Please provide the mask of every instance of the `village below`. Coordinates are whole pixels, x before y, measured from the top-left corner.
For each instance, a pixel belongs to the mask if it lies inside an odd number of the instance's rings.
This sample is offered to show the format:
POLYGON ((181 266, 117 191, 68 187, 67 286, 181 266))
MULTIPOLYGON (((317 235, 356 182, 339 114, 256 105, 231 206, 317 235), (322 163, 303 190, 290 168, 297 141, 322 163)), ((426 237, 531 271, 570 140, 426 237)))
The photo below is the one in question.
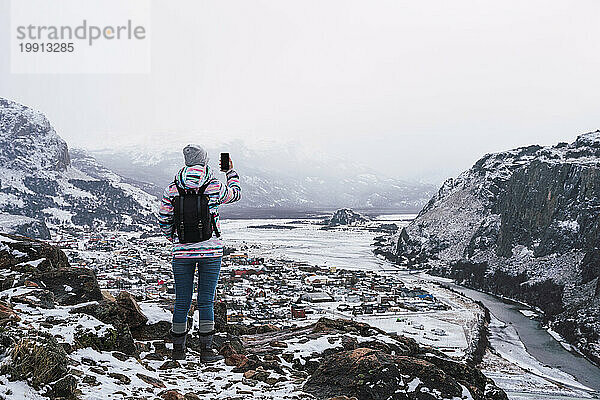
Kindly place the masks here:
MULTIPOLYGON (((229 323, 242 323, 246 325, 272 324, 280 328, 306 325, 321 317, 354 319, 387 329, 391 326, 397 329, 396 333, 408 334, 428 345, 432 345, 449 354, 461 356, 477 347, 478 333, 485 321, 482 307, 461 300, 461 296, 440 285, 418 279, 408 281, 392 274, 367 270, 352 270, 329 266, 315 265, 297 260, 265 258, 260 245, 240 243, 237 247, 226 247, 217 292, 217 308, 227 312, 221 316, 229 323)), ((54 243, 66 253, 72 265, 83 267, 94 266, 100 287, 115 296, 122 290, 134 295, 146 312, 170 317, 175 293, 173 278, 169 261, 171 256, 170 243, 163 238, 116 231, 98 232, 82 230, 75 238, 71 229, 57 234, 54 243)), ((398 230, 395 224, 368 224, 364 217, 350 218, 344 214, 350 210, 341 209, 330 221, 306 220, 278 225, 271 224, 250 226, 250 229, 277 231, 283 229, 294 229, 295 225, 316 224, 322 229, 375 229, 383 233, 398 230)))

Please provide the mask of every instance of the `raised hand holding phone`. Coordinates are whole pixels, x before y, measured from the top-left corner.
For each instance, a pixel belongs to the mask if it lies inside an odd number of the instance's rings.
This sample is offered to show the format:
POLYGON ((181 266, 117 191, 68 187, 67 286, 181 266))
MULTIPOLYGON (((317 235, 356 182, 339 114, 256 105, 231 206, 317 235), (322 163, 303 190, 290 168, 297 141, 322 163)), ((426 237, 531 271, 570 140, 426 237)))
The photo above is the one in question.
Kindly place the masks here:
POLYGON ((232 169, 233 168, 233 164, 230 158, 229 153, 221 153, 220 158, 220 169, 222 172, 226 172, 232 169))

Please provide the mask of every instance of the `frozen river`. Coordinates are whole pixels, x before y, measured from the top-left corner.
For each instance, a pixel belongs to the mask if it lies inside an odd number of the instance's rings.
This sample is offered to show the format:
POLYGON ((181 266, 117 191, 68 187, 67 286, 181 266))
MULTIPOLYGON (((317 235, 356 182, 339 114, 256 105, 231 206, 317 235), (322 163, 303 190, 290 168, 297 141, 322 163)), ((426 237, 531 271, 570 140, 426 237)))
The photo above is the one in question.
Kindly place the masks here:
MULTIPOLYGON (((285 258, 320 265, 351 269, 391 271, 398 268, 373 254, 373 238, 381 234, 358 229, 321 230, 314 220, 268 219, 256 219, 252 220, 223 220, 222 229, 225 240, 232 244, 260 244, 261 254, 275 258, 285 258), (264 228, 265 225, 275 226, 280 229, 264 228)), ((581 384, 596 390, 600 390, 600 370, 584 358, 578 356, 566 350, 535 321, 520 312, 524 307, 504 302, 496 297, 472 290, 456 286, 456 288, 472 299, 482 301, 492 314, 490 343, 505 358, 517 363, 528 371, 558 384, 576 388, 581 384)), ((404 214, 378 217, 382 220, 387 220, 402 226, 408 223, 415 215, 404 214)), ((524 393, 512 393, 510 397, 515 399, 528 398, 553 398, 553 396, 531 395, 524 393)), ((415 275, 399 269, 398 273, 414 279, 415 275)))

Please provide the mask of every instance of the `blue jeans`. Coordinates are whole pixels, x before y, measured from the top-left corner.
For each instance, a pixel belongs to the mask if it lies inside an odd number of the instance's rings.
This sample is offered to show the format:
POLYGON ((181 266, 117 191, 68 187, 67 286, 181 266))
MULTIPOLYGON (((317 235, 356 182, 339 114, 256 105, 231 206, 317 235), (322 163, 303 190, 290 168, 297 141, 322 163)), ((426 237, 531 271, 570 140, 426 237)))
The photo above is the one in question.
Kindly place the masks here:
POLYGON ((204 333, 214 330, 214 300, 216 287, 219 277, 221 262, 221 257, 194 258, 190 259, 175 258, 172 262, 172 266, 174 275, 176 298, 174 308, 172 324, 172 329, 174 333, 184 333, 187 329, 187 315, 191 305, 196 267, 198 267, 198 282, 197 305, 199 312, 199 332, 204 333))

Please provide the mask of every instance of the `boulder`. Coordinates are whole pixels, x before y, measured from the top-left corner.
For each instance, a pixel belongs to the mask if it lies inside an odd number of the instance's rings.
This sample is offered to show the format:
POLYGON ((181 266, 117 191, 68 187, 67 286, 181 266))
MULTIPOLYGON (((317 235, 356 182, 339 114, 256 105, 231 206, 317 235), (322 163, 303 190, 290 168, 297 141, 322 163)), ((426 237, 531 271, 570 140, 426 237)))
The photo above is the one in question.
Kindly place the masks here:
POLYGON ((114 301, 106 294, 100 293, 100 301, 73 309, 71 313, 84 313, 92 316, 105 323, 116 326, 124 324, 131 329, 135 329, 144 327, 148 320, 142 312, 133 296, 125 291, 121 291, 114 301))
POLYGON ((125 291, 121 291, 117 297, 116 296, 116 301, 119 307, 119 311, 121 315, 122 320, 126 322, 131 329, 139 327, 144 325, 147 323, 148 319, 143 313, 140 308, 136 301, 131 294, 125 291))
POLYGON ((20 318, 14 310, 7 304, 6 303, 0 302, 0 326, 9 322, 12 321, 19 322, 20 318))
POLYGON ((255 334, 259 334, 271 332, 276 332, 281 330, 280 328, 272 324, 263 324, 265 325, 261 325, 257 326, 254 332, 255 334))
POLYGON ((103 297, 99 287, 95 273, 92 269, 73 267, 68 266, 44 272, 39 277, 39 281, 41 281, 45 288, 53 292, 58 304, 63 305, 75 305, 81 303, 101 300, 103 297))
POLYGON ((136 376, 143 381, 148 384, 156 388, 164 388, 166 387, 164 383, 158 379, 144 374, 138 373, 136 373, 136 376))
POLYGON ((101 351, 119 352, 128 355, 137 357, 139 355, 138 350, 130 331, 126 324, 119 324, 105 331, 103 335, 99 335, 95 330, 83 330, 79 329, 75 331, 74 340, 77 348, 83 348, 90 347, 96 350, 101 351))
POLYGON ((69 374, 55 382, 51 385, 51 389, 49 394, 51 398, 66 399, 76 399, 78 380, 74 376, 69 374))
POLYGON ((128 385, 131 383, 131 378, 123 374, 114 372, 110 372, 109 374, 108 372, 108 376, 112 378, 121 384, 128 385))
POLYGON ((185 399, 184 395, 183 395, 176 390, 168 390, 163 392, 162 392, 158 395, 164 400, 185 400, 185 399))
POLYGON ((72 309, 70 313, 82 313, 90 315, 107 324, 113 325, 114 329, 109 330, 107 334, 99 337, 95 332, 83 331, 78 331, 76 337, 79 346, 89 346, 97 349, 109 351, 119 351, 128 355, 137 356, 139 353, 134 341, 133 331, 137 340, 150 340, 163 339, 165 335, 165 330, 168 323, 159 323, 151 325, 146 325, 147 317, 143 314, 134 298, 128 292, 122 291, 114 301, 101 293, 102 300, 96 303, 88 304, 72 309))
POLYGON ((68 369, 67 365, 68 361, 67 354, 61 345, 51 335, 41 332, 35 331, 30 334, 20 339, 14 346, 10 352, 10 360, 0 368, 0 374, 8 375, 11 380, 27 380, 34 388, 38 389, 47 384, 57 381, 67 375, 68 369))
POLYGON ((153 340, 163 340, 168 339, 171 328, 171 323, 167 321, 160 321, 153 324, 149 324, 141 326, 131 329, 131 333, 136 340, 144 341, 153 340))
POLYGON ((0 291, 3 291, 13 287, 15 281, 15 277, 13 276, 0 276, 0 291))
POLYGON ((45 309, 51 309, 55 308, 55 297, 52 291, 46 290, 35 290, 30 292, 15 296, 10 299, 14 303, 18 303, 30 305, 30 306, 45 309))
POLYGON ((377 350, 362 347, 354 350, 340 352, 325 357, 319 366, 309 378, 304 386, 304 390, 314 395, 319 399, 326 399, 336 396, 353 396, 360 400, 375 400, 393 398, 420 399, 433 391, 439 391, 444 398, 462 398, 463 386, 469 389, 474 399, 506 399, 506 397, 485 397, 486 381, 475 380, 466 382, 461 379, 476 373, 474 368, 454 361, 444 361, 455 365, 446 364, 444 369, 427 360, 415 357, 393 355, 377 350), (455 373, 454 368, 463 372, 455 373))
POLYGON ((360 334, 362 336, 369 336, 378 332, 374 329, 368 324, 350 320, 344 319, 333 319, 322 317, 316 323, 313 328, 313 332, 324 332, 331 331, 335 330, 343 332, 352 332, 360 334))
POLYGON ((157 369, 162 370, 168 370, 181 367, 181 365, 178 361, 174 360, 167 360, 157 369))

